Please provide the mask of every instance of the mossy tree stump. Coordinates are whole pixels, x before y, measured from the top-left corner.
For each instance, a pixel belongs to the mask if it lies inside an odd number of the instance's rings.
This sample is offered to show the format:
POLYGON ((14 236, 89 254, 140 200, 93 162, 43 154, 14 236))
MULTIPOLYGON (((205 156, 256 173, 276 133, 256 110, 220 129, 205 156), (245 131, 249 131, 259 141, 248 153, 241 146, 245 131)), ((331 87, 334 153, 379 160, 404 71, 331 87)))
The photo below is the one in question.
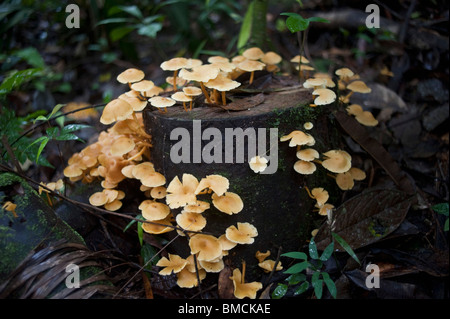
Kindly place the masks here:
MULTIPOLYGON (((289 142, 279 142, 280 137, 298 129, 305 131, 302 124, 311 121, 315 127, 308 132, 316 138, 316 149, 320 152, 330 149, 330 142, 337 133, 329 130, 328 111, 323 108, 314 108, 309 106, 312 98, 311 92, 301 87, 296 79, 272 77, 269 85, 264 88, 266 92, 263 96, 257 92, 239 98, 249 98, 250 108, 238 111, 230 111, 218 106, 205 106, 195 107, 191 112, 185 112, 183 107, 170 107, 165 114, 157 110, 147 109, 143 113, 145 128, 152 137, 151 159, 157 171, 165 175, 168 184, 176 175, 181 180, 183 173, 193 174, 198 180, 208 175, 218 174, 228 178, 230 182, 229 191, 236 193, 242 198, 245 207, 238 214, 228 215, 220 212, 211 203, 211 208, 202 214, 207 220, 207 224, 203 231, 218 236, 225 233, 226 228, 239 222, 249 222, 257 228, 258 235, 252 245, 238 245, 230 251, 228 258, 233 267, 240 267, 243 259, 249 268, 254 270, 258 262, 255 256, 256 251, 271 251, 270 259, 275 259, 280 248, 282 253, 300 249, 310 237, 310 232, 315 226, 314 201, 307 196, 304 186, 315 187, 313 180, 323 179, 327 177, 314 175, 308 176, 301 175, 294 171, 293 166, 296 161, 296 148, 288 146, 289 142), (240 145, 235 139, 232 148, 227 140, 232 129, 247 132, 265 133, 266 137, 264 148, 257 147, 257 152, 260 156, 267 152, 266 158, 270 159, 267 168, 274 172, 270 174, 255 173, 249 166, 249 139, 244 144, 244 161, 240 162, 236 155, 240 145), (182 152, 179 146, 182 139, 180 132, 188 133, 190 149, 188 161, 180 162, 182 152), (207 155, 212 153, 222 161, 204 162, 212 160, 207 155), (233 159, 233 163, 225 162, 231 155, 233 159), (276 139, 270 139, 270 128, 276 139), (277 162, 273 163, 274 159, 274 151, 278 157, 277 162), (212 149, 211 140, 218 148, 212 149), (208 136, 212 132, 217 132, 216 136, 208 136)), ((172 248, 186 258, 190 252, 186 239, 178 238, 172 248)), ((228 108, 233 108, 235 104, 229 104, 228 108)), ((250 270, 247 277, 253 276, 250 270)), ((180 213, 178 208, 173 214, 180 213)))

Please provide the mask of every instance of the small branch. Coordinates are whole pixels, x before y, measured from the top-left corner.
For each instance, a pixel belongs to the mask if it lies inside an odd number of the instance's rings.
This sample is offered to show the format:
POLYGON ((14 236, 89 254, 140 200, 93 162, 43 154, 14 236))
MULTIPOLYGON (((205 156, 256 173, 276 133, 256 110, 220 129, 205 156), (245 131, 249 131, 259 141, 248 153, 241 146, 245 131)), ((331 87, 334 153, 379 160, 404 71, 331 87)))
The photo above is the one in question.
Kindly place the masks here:
POLYGON ((8 142, 7 136, 5 135, 2 136, 2 141, 3 145, 5 148, 11 159, 11 160, 19 173, 22 174, 23 174, 23 172, 19 162, 16 157, 12 149, 10 144, 8 142))

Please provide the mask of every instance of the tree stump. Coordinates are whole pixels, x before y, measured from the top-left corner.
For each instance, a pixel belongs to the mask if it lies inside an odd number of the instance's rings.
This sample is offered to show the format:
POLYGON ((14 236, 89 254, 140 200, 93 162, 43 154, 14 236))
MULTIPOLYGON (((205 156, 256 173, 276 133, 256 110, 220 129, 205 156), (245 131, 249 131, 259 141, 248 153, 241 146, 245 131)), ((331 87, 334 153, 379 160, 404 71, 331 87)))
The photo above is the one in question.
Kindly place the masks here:
MULTIPOLYGON (((228 215, 220 212, 211 203, 211 208, 202 214, 207 220, 207 224, 203 231, 218 236, 225 233, 226 228, 239 222, 249 222, 257 228, 258 234, 253 244, 235 246, 227 257, 232 267, 240 267, 243 259, 247 265, 247 278, 252 279, 252 270, 257 269, 256 251, 271 251, 270 259, 276 259, 277 253, 298 250, 310 236, 314 221, 313 215, 314 201, 310 199, 302 188, 306 185, 307 177, 294 172, 293 166, 296 161, 296 149, 288 146, 289 142, 280 142, 279 138, 297 129, 304 130, 303 123, 310 121, 316 126, 310 133, 315 137, 319 147, 324 145, 323 140, 329 140, 328 124, 326 113, 317 108, 310 107, 311 93, 299 85, 298 80, 288 77, 277 77, 270 75, 263 88, 264 93, 252 92, 235 93, 236 100, 225 107, 216 105, 196 107, 187 113, 182 107, 168 107, 166 113, 149 109, 144 110, 143 117, 146 130, 152 137, 151 160, 154 164, 156 170, 165 176, 168 184, 176 175, 180 180, 184 172, 194 175, 198 180, 212 174, 219 174, 229 179, 230 185, 229 191, 236 193, 242 198, 245 207, 238 214, 228 215), (255 132, 258 140, 264 133, 266 138, 257 149, 258 155, 272 152, 268 167, 270 174, 256 173, 250 168, 248 155, 252 153, 251 138, 244 143, 244 161, 238 153, 243 141, 234 143, 232 147, 226 140, 230 135, 230 131, 238 129, 248 133, 255 132), (190 155, 183 157, 189 161, 179 162, 182 156, 173 149, 180 151, 180 133, 189 134, 190 155), (207 156, 212 149, 211 140, 217 147, 213 152, 217 161, 212 161, 212 156, 207 156), (248 107, 243 107, 241 102, 245 99, 248 107), (232 164, 225 161, 233 158, 232 164), (318 140, 318 129, 322 137, 318 140), (274 164, 276 154, 278 158, 274 164)), ((184 259, 190 254, 186 239, 178 238, 172 248, 178 251, 184 259)), ((174 210, 175 216, 180 210, 174 210)))

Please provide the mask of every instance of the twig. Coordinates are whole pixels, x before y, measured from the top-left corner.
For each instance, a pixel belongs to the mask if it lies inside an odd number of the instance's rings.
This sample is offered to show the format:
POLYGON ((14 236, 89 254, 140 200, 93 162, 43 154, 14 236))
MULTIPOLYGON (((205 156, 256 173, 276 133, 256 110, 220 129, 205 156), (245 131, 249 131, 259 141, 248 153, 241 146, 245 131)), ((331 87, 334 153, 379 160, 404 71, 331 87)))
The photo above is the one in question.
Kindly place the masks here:
POLYGON ((2 137, 2 141, 3 145, 5 148, 18 172, 21 174, 23 174, 23 172, 19 162, 16 157, 12 149, 10 143, 9 145, 8 140, 6 135, 3 135, 2 137))

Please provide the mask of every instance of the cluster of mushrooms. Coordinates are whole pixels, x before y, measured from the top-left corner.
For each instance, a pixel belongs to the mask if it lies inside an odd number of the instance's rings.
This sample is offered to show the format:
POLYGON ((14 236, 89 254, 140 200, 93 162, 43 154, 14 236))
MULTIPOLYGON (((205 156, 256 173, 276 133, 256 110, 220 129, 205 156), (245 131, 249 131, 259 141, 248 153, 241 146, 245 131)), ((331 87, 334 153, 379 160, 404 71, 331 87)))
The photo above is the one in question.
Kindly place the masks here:
MULTIPOLYGON (((144 220, 142 227, 145 232, 152 234, 161 234, 176 230, 180 236, 187 237, 191 254, 185 258, 171 254, 160 259, 156 266, 162 267, 160 275, 176 274, 178 286, 187 288, 197 286, 208 272, 220 272, 224 267, 223 258, 237 245, 252 244, 258 233, 256 228, 249 223, 238 223, 229 227, 218 237, 202 232, 207 223, 206 216, 211 203, 222 213, 230 215, 239 213, 243 208, 243 203, 239 195, 228 191, 229 179, 219 175, 209 175, 199 180, 191 174, 183 174, 180 180, 177 176, 166 186, 166 177, 158 172, 150 161, 151 136, 145 132, 141 113, 148 104, 163 111, 179 102, 186 112, 192 110, 194 98, 203 94, 206 103, 227 103, 226 92, 242 85, 235 78, 246 72, 250 72, 249 85, 253 80, 255 71, 266 69, 269 73, 277 71, 282 58, 274 52, 265 52, 255 47, 246 50, 240 55, 230 59, 219 56, 211 56, 205 65, 201 60, 178 57, 162 62, 161 70, 174 72, 172 76, 166 78, 167 85, 165 89, 146 79, 143 71, 133 68, 128 69, 117 76, 117 81, 128 86, 129 90, 107 104, 100 117, 100 122, 105 125, 114 124, 108 129, 100 133, 97 141, 71 156, 63 174, 73 182, 80 181, 88 183, 100 178, 102 190, 91 195, 89 201, 92 205, 114 211, 121 208, 123 198, 127 195, 117 187, 123 179, 134 179, 140 182, 140 189, 147 198, 140 203, 139 209, 144 220), (175 209, 180 209, 179 214, 174 214, 175 209)), ((313 124, 308 122, 303 124, 304 130, 295 130, 280 138, 281 142, 289 141, 289 147, 296 147, 298 160, 294 165, 294 170, 300 174, 307 175, 313 174, 319 165, 327 170, 342 190, 352 189, 355 181, 365 180, 365 172, 351 165, 351 156, 343 150, 329 150, 321 155, 313 148, 316 139, 306 131, 313 129, 313 124)), ((311 107, 331 104, 336 101, 336 93, 332 90, 337 85, 328 74, 315 72, 309 79, 309 72, 314 71, 307 59, 301 56, 297 56, 290 60, 302 74, 308 75, 302 86, 312 90, 314 102, 311 107)), ((370 89, 349 68, 336 69, 339 103, 347 103, 354 92, 369 93, 370 89)), ((241 270, 235 268, 231 278, 234 284, 234 295, 238 298, 255 298, 262 285, 258 282, 245 283, 245 262, 241 270)), ((325 189, 318 187, 307 191, 310 197, 316 201, 315 205, 320 215, 327 215, 335 207, 328 202, 329 195, 325 189)), ((347 112, 363 125, 374 126, 377 122, 371 113, 363 110, 361 106, 353 104, 346 108, 347 112)), ((271 252, 262 253, 258 251, 255 256, 264 271, 281 270, 281 264, 267 258, 271 252)), ((255 156, 249 162, 250 168, 256 173, 264 172, 268 162, 264 156, 255 156)), ((57 189, 62 186, 58 184, 48 186, 57 189)))

